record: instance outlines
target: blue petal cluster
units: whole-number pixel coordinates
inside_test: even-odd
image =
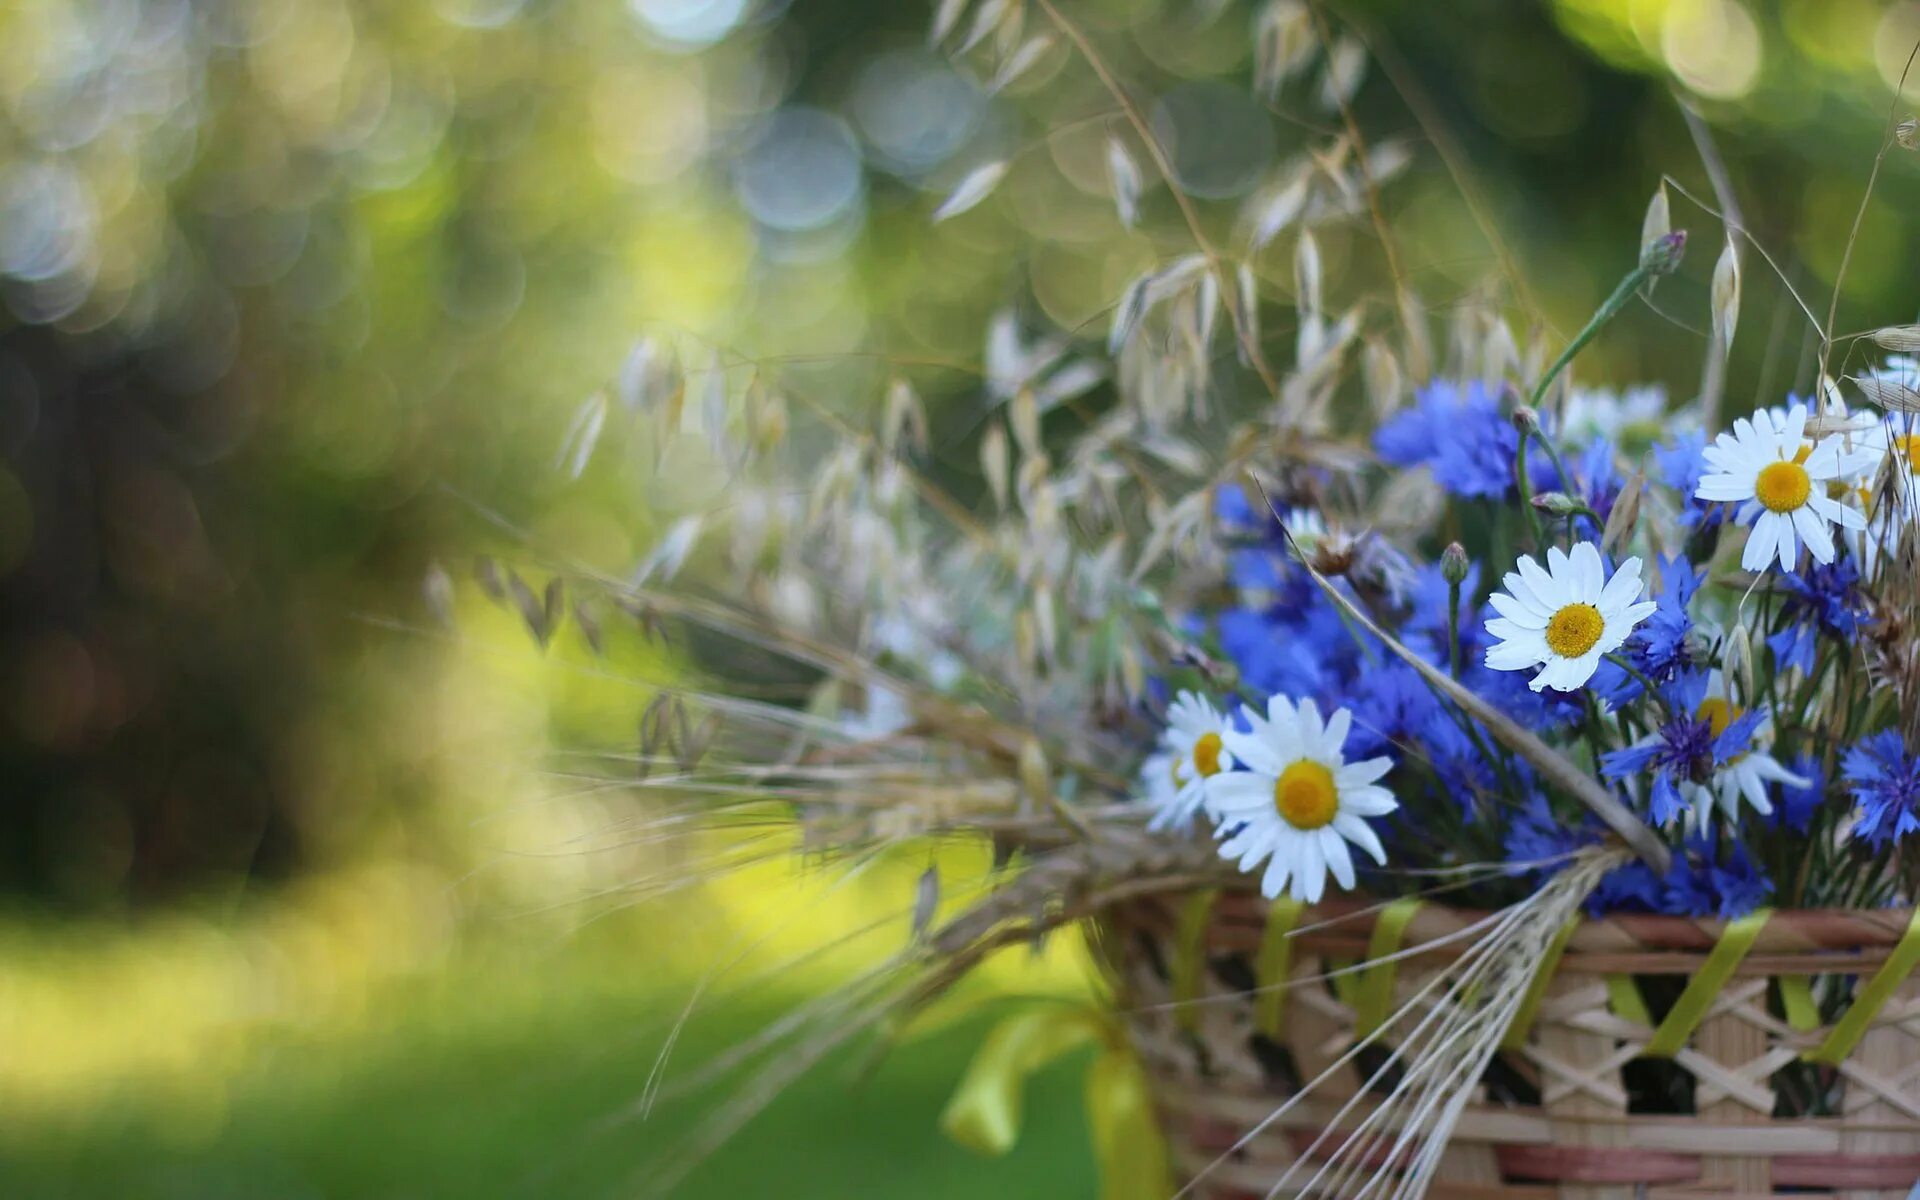
[[[1664,876],[1639,861],[1626,864],[1605,875],[1585,903],[1589,914],[1597,917],[1620,912],[1649,912],[1729,919],[1744,916],[1766,903],[1774,887],[1738,838],[1689,837]],[[1562,868],[1561,859],[1602,840],[1604,830],[1590,817],[1575,826],[1558,819],[1545,801],[1537,796],[1513,819],[1504,847],[1516,873],[1544,880]],[[1548,862],[1546,868],[1527,865]]]
[[[1900,840],[1920,828],[1920,816],[1916,816],[1916,805],[1920,803],[1920,761],[1909,753],[1898,730],[1885,730],[1860,740],[1842,759],[1841,774],[1861,812],[1853,836],[1876,847]]]
[[[1625,481],[1620,472],[1613,442],[1603,437],[1596,437],[1575,458],[1569,468],[1574,477],[1572,494],[1597,515],[1599,525],[1584,516],[1578,520],[1576,532],[1580,537],[1598,538],[1625,488]]]
[[[1443,489],[1455,497],[1510,500],[1517,496],[1515,468],[1520,436],[1494,394],[1483,383],[1435,381],[1417,392],[1414,404],[1385,422],[1373,437],[1374,448],[1384,462],[1401,467],[1427,466]],[[1533,446],[1529,451],[1529,481],[1536,491],[1554,490],[1560,485],[1545,453]]]
[[[1663,483],[1677,493],[1680,501],[1679,523],[1690,531],[1710,531],[1725,521],[1728,512],[1725,505],[1700,500],[1695,494],[1706,469],[1704,453],[1708,440],[1703,432],[1680,433],[1673,442],[1654,446],[1653,453],[1656,467]]]
[[[1694,627],[1689,608],[1704,579],[1704,572],[1695,570],[1684,555],[1662,561],[1655,613],[1634,630],[1622,649],[1622,656],[1639,674],[1657,685],[1664,685],[1697,666],[1688,647],[1688,637]],[[1603,663],[1594,680],[1595,690],[1615,707],[1637,698],[1644,690],[1639,678],[1615,664]]]
[[[1733,718],[1716,732],[1711,721],[1699,714],[1705,696],[1708,674],[1696,671],[1679,676],[1661,690],[1669,717],[1650,737],[1636,745],[1602,755],[1600,772],[1608,779],[1616,782],[1651,772],[1653,781],[1648,804],[1648,821],[1664,826],[1680,816],[1685,806],[1677,785],[1682,782],[1708,783],[1715,769],[1752,750],[1752,739],[1766,716],[1763,708],[1750,709]]]
[[[1797,571],[1775,575],[1786,596],[1782,611],[1788,624],[1782,631],[1767,638],[1779,670],[1796,669],[1810,673],[1816,662],[1817,634],[1824,632],[1845,642],[1855,638],[1868,611],[1859,572],[1850,557],[1841,557],[1831,564],[1819,564],[1808,557]]]

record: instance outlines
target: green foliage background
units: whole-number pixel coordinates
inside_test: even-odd
[[[794,877],[777,864],[671,906],[627,910],[607,898],[659,863],[646,849],[578,849],[632,814],[618,797],[581,793],[551,747],[627,746],[650,679],[684,667],[633,629],[610,629],[602,658],[571,628],[543,653],[467,579],[474,554],[626,571],[671,515],[716,497],[617,419],[579,480],[561,466],[566,425],[644,335],[711,353],[736,389],[755,376],[862,420],[898,371],[934,403],[935,469],[975,496],[982,330],[996,310],[1097,338],[1125,280],[1186,244],[1165,188],[1150,188],[1138,230],[1119,226],[1096,163],[1114,112],[1084,65],[1058,47],[998,99],[927,53],[921,7],[860,1],[573,0],[34,0],[0,9],[0,882],[9,903],[0,944],[0,1193],[33,1196],[621,1195],[700,1113],[700,1100],[591,1133],[638,1094],[669,1023],[708,961],[688,941],[756,928]],[[1387,194],[1416,289],[1435,314],[1500,274],[1494,250],[1429,136],[1441,130],[1539,304],[1539,335],[1575,328],[1633,257],[1643,208],[1663,173],[1711,195],[1675,93],[1708,117],[1754,234],[1822,317],[1908,53],[1920,35],[1920,7],[1858,0],[1360,0],[1328,7],[1381,51],[1355,102],[1370,140],[1404,140],[1415,165]],[[983,1164],[940,1142],[932,1121],[979,1023],[912,1047],[859,1087],[831,1075],[809,1082],[689,1184],[688,1192],[1085,1194],[1091,1186],[1070,1066],[1044,1079],[1017,1157]],[[1307,92],[1250,102],[1250,7],[1236,1],[1062,0],[1144,102],[1185,97],[1196,176],[1285,159],[1336,118]],[[1718,221],[1674,192],[1674,219],[1696,239],[1686,271],[1611,329],[1581,370],[1588,381],[1658,382],[1683,401],[1697,378]],[[1920,170],[1896,147],[1861,223],[1835,322],[1841,332],[1911,319],[1920,306],[1912,253]],[[1750,255],[1728,403],[1767,403],[1810,379],[1810,339],[1782,284]],[[789,113],[830,114],[858,170],[827,219],[782,228],[745,176],[769,152],[775,211],[813,168],[775,154]],[[692,1048],[723,1046],[834,978],[830,963],[702,1017]],[[1330,290],[1353,297],[1378,283],[1380,262],[1362,227],[1322,237]],[[999,155],[1015,168],[987,205],[939,227],[927,214],[970,165]],[[1075,988],[1072,946],[1038,968],[1005,963],[992,988]],[[889,156],[886,117],[909,109],[901,80],[947,89]],[[822,929],[905,894],[899,879],[822,904]],[[449,630],[420,591],[437,563],[455,580]],[[1258,264],[1268,296],[1292,287],[1285,237]],[[1237,197],[1202,202],[1223,235]],[[1209,122],[1247,133],[1222,146],[1197,135]],[[1290,345],[1282,304],[1268,336]]]

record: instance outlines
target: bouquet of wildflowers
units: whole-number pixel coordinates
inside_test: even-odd
[[[1370,436],[1384,472],[1425,471],[1449,500],[1425,542],[1396,542],[1355,523],[1311,480],[1283,496],[1225,491],[1216,510],[1231,546],[1231,587],[1216,610],[1187,614],[1187,630],[1216,667],[1212,677],[1176,680],[1157,754],[1145,760],[1138,787],[1161,829],[1202,822],[1267,895],[1318,900],[1328,887],[1394,890],[1366,866],[1449,867],[1504,859],[1514,878],[1485,889],[1510,898],[1606,836],[1614,806],[1582,804],[1474,715],[1483,708],[1522,726],[1593,778],[1667,850],[1609,872],[1586,901],[1588,911],[1740,916],[1765,903],[1800,907],[1883,905],[1911,897],[1899,843],[1916,824],[1920,766],[1907,749],[1912,687],[1902,635],[1910,620],[1912,491],[1910,363],[1895,359],[1860,382],[1893,409],[1851,411],[1832,385],[1816,400],[1794,396],[1708,431],[1703,413],[1646,406],[1652,391],[1574,392],[1557,418],[1481,382],[1434,381]],[[1441,550],[1438,530],[1462,535]]]
[[[964,889],[930,865],[902,906],[912,937],[903,951],[726,1059],[760,1066],[687,1152],[708,1150],[795,1073],[864,1032],[893,1029],[996,951],[1078,924],[1101,938],[1110,914],[1151,898],[1258,892],[1281,919],[1345,893],[1366,907],[1422,896],[1497,913],[1448,936],[1465,945],[1373,1072],[1378,1108],[1430,1133],[1398,1194],[1416,1195],[1437,1168],[1448,1133],[1579,917],[1643,914],[1736,921],[1765,907],[1870,910],[1912,903],[1919,884],[1903,841],[1920,827],[1920,555],[1914,535],[1920,459],[1920,363],[1899,356],[1846,374],[1822,357],[1805,395],[1726,396],[1723,360],[1737,325],[1743,234],[1730,224],[1712,279],[1707,361],[1693,398],[1674,404],[1659,385],[1608,389],[1577,379],[1578,354],[1683,261],[1661,192],[1616,290],[1572,339],[1515,335],[1499,288],[1455,302],[1444,338],[1400,267],[1379,195],[1406,159],[1365,142],[1347,104],[1366,56],[1312,5],[1280,0],[1258,6],[1256,84],[1270,95],[1301,87],[1342,117],[1341,129],[1250,197],[1222,245],[1090,40],[1056,4],[991,4],[943,3],[934,35],[1002,85],[1068,44],[1120,106],[1104,151],[1117,221],[1141,221],[1148,164],[1165,180],[1183,250],[1167,252],[1116,297],[1104,343],[1045,329],[1009,310],[989,321],[975,391],[986,412],[967,473],[933,462],[919,386],[905,370],[884,380],[867,421],[687,344],[642,340],[616,382],[584,408],[564,458],[584,466],[613,411],[630,412],[659,455],[696,420],[703,468],[729,472],[724,506],[684,516],[624,580],[561,570],[545,593],[489,564],[482,580],[545,640],[570,612],[599,644],[600,605],[700,650],[696,683],[662,683],[642,719],[638,753],[649,831],[667,839],[749,828],[758,835],[651,881],[665,891],[764,856],[768,826],[789,829],[814,859],[860,865],[930,839],[991,842],[994,868]],[[1334,223],[1373,229],[1382,302],[1328,297],[1315,230]],[[993,161],[960,178],[935,219],[970,220],[1014,167]],[[1815,1114],[1834,1102],[1830,1076],[1806,1074],[1785,1111]],[[1848,985],[1792,997],[1816,1022],[1846,1008]],[[1920,327],[1872,334],[1885,350],[1920,350]],[[1277,280],[1259,264],[1291,237],[1291,279]],[[1291,1060],[1282,1091],[1311,1093],[1317,1080]],[[1279,312],[1293,323],[1285,355],[1267,332]],[[1284,928],[1262,955],[1286,963]]]

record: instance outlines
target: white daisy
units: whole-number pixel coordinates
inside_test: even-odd
[[[1695,418],[1690,411],[1668,414],[1665,390],[1658,385],[1639,385],[1617,393],[1607,388],[1573,388],[1559,419],[1563,441],[1566,446],[1583,447],[1602,437],[1616,445],[1628,441],[1644,444],[1688,430]]]
[[[1355,873],[1348,842],[1358,846],[1383,865],[1385,851],[1364,818],[1385,815],[1399,807],[1389,791],[1376,783],[1392,766],[1385,757],[1346,763],[1341,751],[1351,725],[1351,713],[1341,708],[1324,724],[1313,701],[1302,701],[1297,708],[1287,697],[1271,696],[1264,719],[1248,711],[1249,733],[1228,730],[1225,744],[1247,769],[1214,775],[1207,782],[1208,802],[1220,824],[1222,858],[1239,858],[1239,869],[1249,872],[1267,859],[1260,889],[1270,899],[1285,892],[1310,903],[1321,899],[1329,870],[1342,888],[1354,887]]]
[[[1489,601],[1501,616],[1486,621],[1486,631],[1500,641],[1486,650],[1486,666],[1498,670],[1522,670],[1543,667],[1528,685],[1536,692],[1549,688],[1569,692],[1588,682],[1603,656],[1619,648],[1633,628],[1657,609],[1655,601],[1638,601],[1644,589],[1640,558],[1628,558],[1608,580],[1598,551],[1591,542],[1577,543],[1570,555],[1553,546],[1548,549],[1546,570],[1530,556],[1520,557],[1516,572],[1504,576],[1505,593],[1493,593]]]
[[[1231,731],[1226,718],[1207,700],[1190,691],[1180,691],[1168,711],[1168,725],[1162,736],[1159,751],[1144,762],[1141,775],[1147,799],[1155,810],[1148,827],[1155,830],[1188,827],[1205,802],[1207,778],[1234,767],[1234,756],[1226,750],[1222,738]]]
[[[1864,499],[1871,499],[1881,481],[1879,472],[1883,463],[1887,472],[1885,487],[1896,499],[1900,512],[1910,521],[1920,514],[1920,453],[1920,416],[1908,413],[1887,413],[1873,426],[1854,436],[1854,444],[1872,449],[1875,453],[1873,465],[1859,481]]]
[[[1733,433],[1723,433],[1703,452],[1707,470],[1695,491],[1698,499],[1739,504],[1735,520],[1753,527],[1741,559],[1747,570],[1763,570],[1776,556],[1783,570],[1793,569],[1802,539],[1816,561],[1830,564],[1836,555],[1829,527],[1835,523],[1852,530],[1864,529],[1865,519],[1858,511],[1828,496],[1825,483],[1847,480],[1878,463],[1878,453],[1865,446],[1846,452],[1839,437],[1827,437],[1809,450],[1804,443],[1807,408],[1796,403],[1782,418],[1765,411],[1735,421]]]
[[[1682,781],[1677,789],[1693,808],[1692,825],[1704,826],[1716,803],[1730,822],[1738,819],[1743,796],[1761,816],[1773,812],[1766,786],[1774,781],[1796,787],[1808,787],[1810,781],[1787,770],[1772,755],[1756,748],[1716,768],[1709,783]],[[1746,711],[1731,703],[1718,670],[1709,679],[1707,694],[1695,713],[1695,720],[1706,720],[1710,734],[1716,738]],[[1770,714],[1755,729],[1751,743],[1756,747],[1770,744],[1772,732]]]

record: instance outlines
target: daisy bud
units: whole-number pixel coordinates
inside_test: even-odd
[[[1537,494],[1532,499],[1533,506],[1541,511],[1554,516],[1565,517],[1586,511],[1586,506],[1564,493],[1555,491]]]
[[[1451,585],[1459,585],[1465,580],[1470,569],[1470,562],[1464,547],[1456,540],[1447,546],[1440,559],[1440,568],[1443,579]]]
[[[1515,429],[1524,435],[1531,435],[1537,433],[1541,427],[1537,411],[1530,406],[1524,405],[1518,405],[1511,415],[1510,420]]]
[[[1648,242],[1643,249],[1640,265],[1656,276],[1671,274],[1678,270],[1683,256],[1687,237],[1685,230],[1678,230]]]

